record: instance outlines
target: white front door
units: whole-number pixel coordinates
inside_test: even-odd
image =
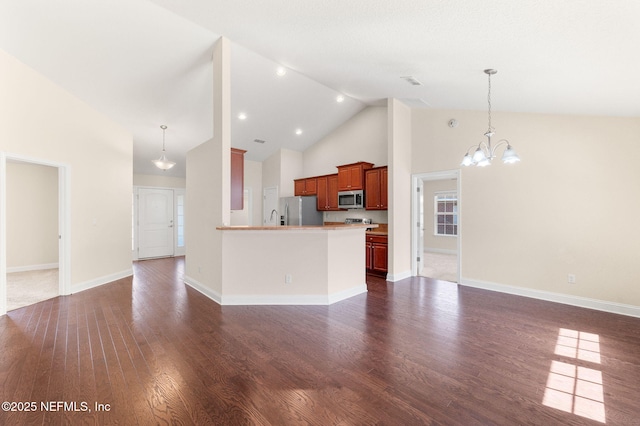
[[[174,255],[174,209],[173,196],[174,192],[170,189],[151,189],[139,188],[138,193],[138,258],[168,257]]]

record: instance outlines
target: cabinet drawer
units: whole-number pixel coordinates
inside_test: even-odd
[[[387,244],[388,242],[388,237],[385,235],[366,235],[366,241],[369,242],[374,243]]]

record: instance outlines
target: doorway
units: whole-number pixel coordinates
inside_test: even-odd
[[[143,259],[174,256],[175,251],[174,248],[175,226],[174,221],[174,189],[152,188],[137,188],[137,220],[138,242],[137,247],[138,251],[137,256],[138,259]]]
[[[412,268],[414,276],[423,276],[439,280],[459,283],[460,279],[461,263],[460,188],[459,171],[448,171],[419,174],[413,175],[413,212],[413,221],[415,225],[412,234]]]
[[[278,226],[280,223],[280,216],[281,212],[276,211],[279,207],[279,190],[277,186],[271,187],[264,188],[263,193],[263,226]]]
[[[54,297],[70,293],[69,257],[70,253],[67,166],[9,154],[0,153],[0,267],[0,316],[9,311]]]

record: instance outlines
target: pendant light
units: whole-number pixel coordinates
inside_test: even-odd
[[[467,151],[461,164],[463,166],[475,165],[479,167],[484,167],[490,165],[492,159],[496,157],[496,151],[499,146],[507,144],[501,158],[504,163],[511,164],[520,161],[519,157],[511,146],[508,140],[504,139],[500,140],[495,146],[492,147],[491,138],[495,133],[491,123],[491,76],[498,72],[493,69],[485,69],[484,73],[488,75],[488,129],[483,135],[487,138],[487,142],[481,142],[477,145],[471,146]],[[474,153],[470,154],[471,148],[476,148]]]
[[[176,163],[171,161],[166,157],[165,148],[165,132],[168,126],[164,125],[159,126],[163,132],[163,139],[162,154],[160,158],[156,160],[152,160],[156,167],[164,171],[172,168]]]

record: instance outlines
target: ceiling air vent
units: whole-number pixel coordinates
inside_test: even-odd
[[[265,140],[258,139],[254,139],[253,142],[263,144],[265,143]]]
[[[401,76],[403,77],[399,77],[404,80],[408,83],[414,86],[422,86],[422,83],[412,76]]]

